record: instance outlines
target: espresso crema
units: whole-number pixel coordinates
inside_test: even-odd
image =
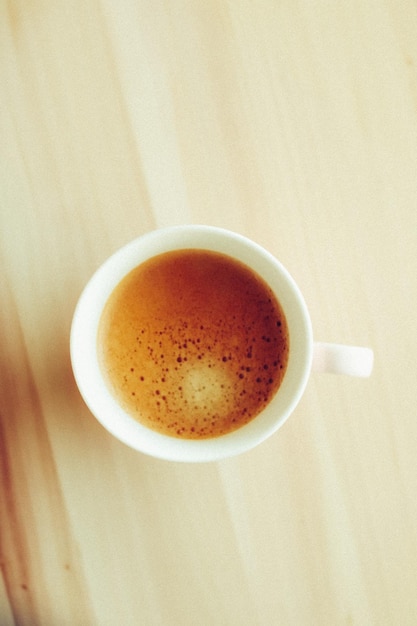
[[[111,392],[120,404],[132,417],[151,429],[170,436],[191,439],[216,437],[229,433],[247,423],[260,413],[278,391],[286,371],[289,351],[289,335],[284,313],[272,291],[264,281],[248,267],[227,255],[205,250],[188,249],[169,252],[153,257],[130,272],[113,291],[104,309],[99,326],[98,345],[100,365]]]

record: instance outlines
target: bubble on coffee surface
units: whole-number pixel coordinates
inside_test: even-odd
[[[288,354],[288,335],[282,310],[265,285],[255,278],[253,273],[246,269],[242,276],[227,256],[226,269],[223,255],[208,253],[215,269],[229,272],[228,281],[223,276],[217,285],[211,273],[209,283],[196,282],[195,262],[200,263],[194,252],[190,257],[194,264],[188,274],[184,269],[190,259],[183,260],[181,281],[176,273],[171,272],[169,280],[143,280],[137,292],[134,279],[113,303],[103,325],[103,365],[108,380],[118,400],[134,418],[157,431],[177,437],[198,439],[223,435],[247,423],[261,411],[277,391],[284,375]]]

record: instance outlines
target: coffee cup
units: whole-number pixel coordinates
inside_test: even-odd
[[[201,225],[184,225],[152,231],[130,242],[111,256],[94,274],[81,294],[73,318],[70,341],[71,362],[77,386],[91,412],[110,433],[129,446],[145,454],[170,461],[201,462],[215,461],[248,451],[276,432],[292,413],[300,400],[312,371],[368,377],[373,369],[373,351],[369,348],[313,341],[312,325],[305,301],[293,278],[279,261],[260,245],[241,235],[221,228]]]

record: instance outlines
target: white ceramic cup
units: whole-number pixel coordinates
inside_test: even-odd
[[[373,351],[367,348],[313,342],[312,328],[309,313],[299,288],[282,264],[261,246],[238,234],[216,227],[197,225],[186,225],[153,231],[132,241],[114,254],[97,270],[82,293],[75,311],[71,331],[70,348],[73,371],[80,392],[90,410],[107,430],[130,447],[158,458],[175,461],[202,462],[214,461],[233,456],[253,448],[274,433],[286,420],[296,407],[306,386],[311,370],[365,377],[370,375],[373,365]],[[168,251],[191,248],[210,250],[226,254],[246,264],[268,283],[283,308],[288,323],[290,348],[287,369],[279,390],[260,414],[247,424],[226,435],[202,440],[183,440],[158,433],[142,425],[127,414],[117,402],[106,385],[98,363],[97,336],[99,323],[104,306],[114,289],[126,274],[149,258]]]

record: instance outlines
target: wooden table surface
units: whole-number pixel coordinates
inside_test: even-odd
[[[33,626],[415,626],[417,622],[417,423],[416,415],[417,203],[417,6],[410,0],[339,1],[112,0],[2,0],[0,12],[0,625]],[[179,464],[160,461],[135,452],[109,435],[85,407],[73,380],[67,347],[73,310],[85,282],[107,256],[134,237],[160,226],[202,222],[235,230],[262,244],[285,264],[302,289],[310,310],[316,339],[371,346],[375,352],[374,374],[367,380],[315,374],[293,416],[278,433],[250,453],[214,464]]]

